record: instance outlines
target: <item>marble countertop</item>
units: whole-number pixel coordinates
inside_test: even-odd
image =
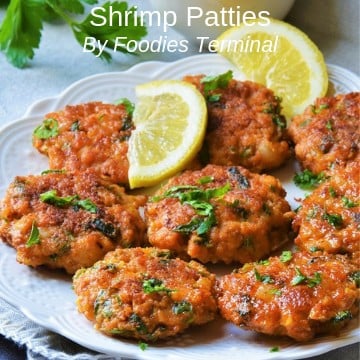
[[[171,61],[198,53],[198,47],[190,47],[187,53],[175,53],[143,54],[139,57],[120,54],[116,55],[111,63],[107,63],[87,53],[83,53],[81,48],[75,40],[69,28],[63,24],[46,24],[40,46],[36,53],[34,60],[24,69],[18,69],[8,64],[5,58],[0,52],[0,127],[21,117],[29,106],[39,100],[57,95],[74,82],[87,76],[98,73],[118,71],[124,70],[139,62],[154,60]],[[360,4],[358,0],[297,0],[294,6],[285,20],[296,26],[308,34],[311,39],[315,42],[323,53],[327,62],[341,66],[358,75],[360,74],[360,47],[359,24]],[[319,360],[334,360],[343,358],[349,360],[359,359],[359,346],[355,344],[312,358]],[[0,359],[25,359],[25,349],[18,349],[0,337]],[[150,8],[149,2],[145,0],[128,2],[140,7],[145,10]],[[171,29],[166,35],[170,38],[183,39],[182,35]],[[159,35],[159,28],[149,30],[149,39]],[[4,10],[0,8],[0,22],[4,15]],[[36,354],[31,354],[32,358],[36,359]]]

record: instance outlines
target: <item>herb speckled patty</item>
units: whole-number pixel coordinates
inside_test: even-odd
[[[214,294],[215,276],[207,271],[205,267],[194,261],[186,262],[177,258],[172,258],[170,252],[153,248],[134,248],[130,249],[118,249],[107,254],[104,259],[96,263],[90,268],[78,270],[73,279],[74,289],[77,296],[77,302],[78,310],[86,316],[89,320],[94,322],[96,329],[109,335],[139,339],[147,341],[154,341],[175,335],[194,325],[204,324],[214,319],[217,311],[216,301]]]
[[[293,222],[293,228],[297,235],[295,239],[295,244],[302,249],[311,252],[341,253],[350,255],[355,262],[360,266],[360,162],[350,162],[345,168],[338,168],[337,172],[332,172],[329,178],[303,200],[300,207],[297,212]]]
[[[259,260],[288,240],[292,214],[290,207],[285,198],[285,191],[282,187],[279,180],[269,175],[261,175],[253,173],[242,167],[232,167],[209,165],[201,170],[194,171],[188,170],[173,178],[155,194],[145,206],[145,216],[148,227],[148,234],[149,242],[155,247],[172,250],[184,259],[191,258],[196,259],[203,263],[212,262],[222,262],[226,263],[237,262],[242,263]]]
[[[33,146],[49,158],[49,168],[54,169],[65,169],[69,171],[83,171],[91,168],[100,176],[120,185],[128,185],[128,170],[129,166],[127,157],[128,145],[128,139],[133,128],[132,115],[124,104],[117,105],[98,102],[91,102],[86,104],[70,105],[59,111],[47,114],[43,123],[36,128],[33,135]]]
[[[303,114],[298,115],[293,118],[289,127],[289,134],[295,144],[295,154],[304,169],[308,169],[317,174],[324,172],[331,172],[335,167],[342,166],[359,158],[360,134],[360,92],[353,93],[343,94],[332,97],[326,97],[317,99],[315,103],[306,109]]]
[[[126,195],[123,188],[101,179],[90,171],[81,173],[52,172],[42,175],[17,176],[10,185],[0,205],[0,238],[7,242],[17,250],[17,261],[34,267],[42,265],[52,268],[63,268],[69,273],[73,273],[78,269],[85,266],[90,266],[96,261],[100,259],[109,251],[119,247],[141,246],[146,243],[146,226],[138,211],[140,207],[146,202],[146,196],[132,196]]]
[[[191,76],[186,76],[184,80],[193,84],[200,90],[207,100],[208,116],[208,125],[204,144],[200,157],[201,162],[219,165],[234,166],[240,165],[254,172],[260,172],[278,167],[284,163],[292,155],[286,136],[286,121],[281,112],[281,100],[269,89],[262,85],[249,81],[237,81],[226,76],[229,72],[220,76],[228,79],[214,81],[214,77],[201,75]]]
[[[259,263],[249,263],[230,274],[224,275],[217,281],[216,290],[218,305],[221,315],[227,320],[246,329],[277,336],[288,336],[298,341],[307,341],[320,333],[334,333],[346,325],[358,312],[359,288],[359,270],[342,255],[327,255],[315,257],[307,253],[292,253],[286,250],[280,257],[273,257]]]

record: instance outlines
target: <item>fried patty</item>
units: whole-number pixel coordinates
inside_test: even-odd
[[[17,260],[21,263],[35,267],[42,265],[52,268],[63,268],[71,274],[81,267],[90,266],[96,261],[102,258],[109,251],[119,247],[141,246],[146,243],[146,226],[139,213],[139,206],[146,202],[146,197],[126,195],[123,188],[101,179],[90,171],[82,173],[50,173],[42,175],[19,176],[11,183],[1,204],[0,211],[0,237],[17,250]]]
[[[315,103],[307,108],[303,114],[294,117],[289,127],[289,134],[295,144],[295,154],[302,167],[310,170],[316,174],[323,172],[329,173],[335,168],[339,166],[341,167],[359,158],[360,134],[360,91],[347,94],[343,94],[332,97],[326,97],[317,99]]]
[[[204,266],[194,261],[188,263],[177,258],[172,258],[170,252],[152,248],[134,248],[130,249],[118,249],[107,254],[104,259],[94,264],[91,268],[79,270],[75,275],[73,282],[77,300],[78,310],[95,324],[95,328],[108,335],[139,339],[147,341],[154,341],[176,335],[193,325],[203,324],[214,319],[217,309],[214,293],[215,276],[207,271]]]
[[[249,81],[238,81],[231,79],[225,88],[219,88],[205,94],[203,82],[204,74],[195,76],[186,76],[184,80],[193,84],[202,92],[207,99],[208,115],[208,123],[205,142],[200,155],[202,162],[219,165],[234,166],[240,165],[254,172],[259,172],[279,167],[290,157],[291,153],[286,136],[286,122],[281,112],[280,99],[274,95],[272,91],[262,85]],[[215,94],[217,101],[210,101],[214,96]]]
[[[288,252],[279,257],[270,257],[267,262],[245,264],[242,268],[230,274],[225,275],[218,280],[216,290],[218,305],[221,315],[227,320],[246,329],[272,335],[285,335],[299,341],[307,341],[320,333],[335,332],[347,324],[350,319],[358,313],[359,290],[356,285],[359,280],[359,271],[343,255],[330,255],[314,257],[307,253],[294,253]]]
[[[311,252],[323,251],[329,253],[344,253],[350,255],[353,259],[360,267],[360,161],[350,163],[344,168],[332,173],[330,177],[302,201],[301,207],[298,210],[293,222],[293,228],[298,234],[295,240],[295,244],[302,249]]]
[[[33,146],[49,158],[49,168],[54,169],[65,169],[69,171],[82,171],[91,168],[100,176],[120,185],[127,185],[129,164],[127,159],[128,139],[134,127],[131,116],[124,105],[115,105],[98,102],[92,102],[84,104],[67,106],[62,110],[47,114],[42,124],[35,129],[33,136]]]
[[[272,176],[253,173],[242,167],[232,167],[209,165],[201,170],[193,171],[189,170],[173,178],[155,194],[146,205],[145,210],[149,242],[155,247],[172,250],[184,259],[191,258],[199,260],[203,263],[212,262],[222,262],[226,263],[237,262],[243,263],[257,260],[269,255],[271,251],[287,241],[292,215],[289,205],[285,199],[285,191],[278,180]]]

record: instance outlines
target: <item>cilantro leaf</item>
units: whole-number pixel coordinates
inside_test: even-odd
[[[121,98],[115,102],[115,105],[124,105],[125,108],[128,114],[128,115],[132,116],[135,109],[135,104],[128,99],[126,98]]]
[[[44,120],[42,124],[35,128],[33,135],[39,139],[46,139],[57,136],[59,132],[58,129],[58,121],[55,119],[49,118]]]
[[[22,68],[26,65],[28,59],[32,59],[34,56],[34,49],[38,48],[41,40],[42,23],[42,19],[44,15],[44,0],[12,0],[9,4],[3,21],[0,28],[0,50],[3,52],[10,63],[17,67]]]

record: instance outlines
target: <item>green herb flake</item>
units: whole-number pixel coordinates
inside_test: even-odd
[[[318,114],[325,109],[328,109],[329,107],[329,105],[327,104],[321,104],[317,107],[313,105],[311,106],[313,114]]]
[[[75,132],[75,131],[79,131],[79,120],[75,120],[77,121],[73,122],[70,128],[70,131]]]
[[[282,295],[282,291],[279,289],[273,289],[269,290],[269,293],[273,295],[280,296]]]
[[[292,258],[292,252],[290,251],[283,251],[279,258],[281,262],[289,262]]]
[[[273,352],[279,352],[280,350],[281,349],[277,346],[270,348],[270,350],[268,351]]]
[[[344,321],[344,320],[348,320],[352,319],[352,313],[348,310],[343,310],[345,311],[341,311],[336,314],[335,317],[332,318],[332,320],[334,323],[338,323]]]
[[[183,301],[181,302],[177,302],[173,304],[172,308],[172,312],[177,315],[180,314],[188,312],[192,312],[193,308],[191,303],[187,301]]]
[[[353,271],[355,272],[351,273],[349,277],[351,281],[354,281],[357,288],[359,288],[360,286],[360,271]]]
[[[57,191],[55,190],[50,190],[48,191],[40,194],[40,199],[42,202],[60,207],[68,206],[73,204],[74,200],[78,198],[77,195],[62,197],[57,196]]]
[[[65,174],[66,172],[66,170],[62,169],[47,169],[49,170],[45,170],[41,172],[41,175],[52,174]]]
[[[346,208],[351,208],[359,206],[357,205],[359,204],[355,202],[344,196],[341,199],[343,203]]]
[[[336,196],[336,192],[334,188],[332,187],[329,188],[329,193],[332,198],[335,198]]]
[[[270,275],[261,275],[255,267],[254,270],[254,274],[257,281],[261,281],[262,283],[269,284],[274,282],[274,281]]]
[[[139,348],[143,351],[147,350],[148,346],[148,344],[144,342],[140,341],[138,344]]]
[[[233,77],[233,72],[230,70],[222,74],[215,76],[206,76],[202,78],[200,82],[205,85],[204,86],[204,93],[207,100],[211,102],[219,101],[222,95],[218,94],[211,94],[211,92],[217,89],[223,89],[227,87],[230,81]]]
[[[328,120],[326,123],[325,127],[327,127],[325,128],[331,131],[333,130],[333,126],[331,120]]]
[[[142,286],[144,293],[148,294],[158,292],[164,292],[169,293],[173,291],[165,286],[161,280],[155,278],[152,278],[144,280]]]
[[[205,177],[201,177],[198,181],[198,183],[202,185],[210,183],[214,181],[214,177],[212,176],[203,176]]]
[[[98,209],[96,205],[89,199],[88,198],[86,199],[78,200],[74,205],[79,207],[91,213],[97,213]]]
[[[56,119],[50,118],[49,119],[45,119],[42,124],[35,128],[33,134],[36,138],[41,139],[46,139],[54,137],[58,135],[59,134],[58,127],[58,122]]]
[[[125,108],[128,115],[132,116],[135,109],[135,104],[128,99],[126,98],[121,98],[114,103],[117,105],[124,105]]]
[[[328,221],[331,225],[338,229],[342,227],[343,225],[343,219],[341,215],[337,214],[332,214],[326,213],[323,215],[323,219]]]
[[[40,244],[40,235],[39,230],[35,224],[35,222],[33,222],[32,225],[29,237],[26,243],[26,247],[30,247],[34,245]]]
[[[308,287],[312,288],[321,283],[322,279],[321,275],[319,272],[315,272],[313,277],[312,278],[308,277],[303,274],[302,273],[298,267],[295,268],[296,274],[296,276],[292,279],[291,284],[291,285],[295,286],[303,283],[307,284]]]
[[[310,170],[306,169],[302,172],[298,173],[296,173],[293,179],[294,183],[299,187],[304,190],[312,190],[318,186],[321,183],[326,180],[326,177],[324,173],[315,174],[310,171]]]

